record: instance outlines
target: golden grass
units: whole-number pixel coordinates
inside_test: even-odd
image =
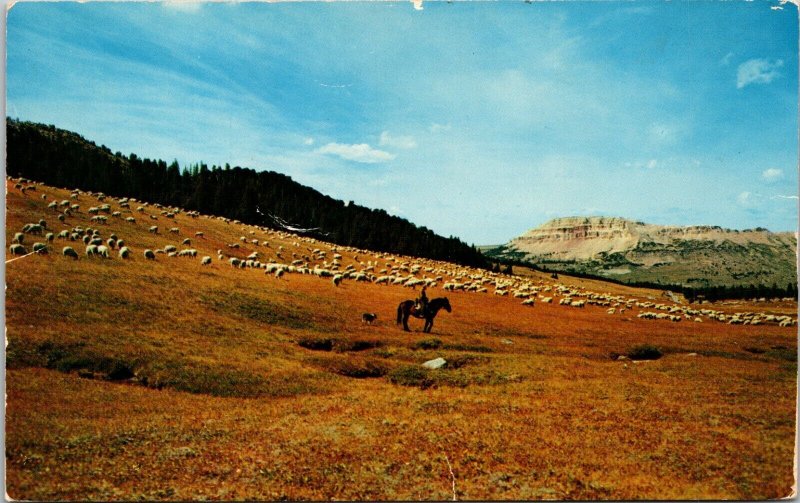
[[[788,496],[793,482],[796,380],[796,327],[750,326],[637,319],[635,310],[608,316],[602,307],[571,308],[554,304],[521,305],[518,299],[429,288],[429,297],[448,295],[454,310],[438,316],[432,334],[421,334],[421,321],[411,319],[412,334],[394,325],[396,304],[416,294],[404,288],[346,281],[337,288],[327,279],[291,273],[279,279],[259,271],[235,269],[216,259],[216,250],[242,258],[257,249],[267,261],[284,245],[284,256],[326,244],[292,246],[296,238],[272,236],[204,217],[149,218],[134,211],[135,225],[111,217],[101,236],[116,232],[134,251],[130,261],[85,259],[82,246],[57,240],[50,255],[28,257],[6,264],[7,374],[6,448],[7,490],[12,498],[45,500],[332,499],[453,499],[453,479],[458,499],[758,499]],[[46,202],[68,198],[68,191],[40,186],[36,193],[21,194],[9,186],[6,242],[26,223],[44,218],[56,232],[62,229]],[[179,243],[188,235],[199,257],[144,259],[141,250]],[[665,355],[656,361],[639,362],[612,360],[640,344],[656,345]],[[562,277],[599,291],[645,298],[661,293]],[[716,305],[714,309],[796,313],[796,304]],[[82,212],[67,220],[68,226],[90,226],[86,209],[98,201],[81,195]],[[452,362],[449,369],[419,372],[419,363],[441,356]],[[237,251],[226,247],[242,236],[270,241],[270,248],[242,243]],[[72,244],[82,257],[77,262],[60,256],[62,246]],[[361,312],[377,312],[379,320],[371,326],[360,323]],[[120,367],[136,375],[132,379],[109,380]],[[355,262],[352,252],[343,252],[343,266]],[[203,254],[213,257],[212,266],[200,266]],[[161,227],[159,236],[146,232],[153,223]],[[180,237],[165,233],[173,225],[181,229]]]

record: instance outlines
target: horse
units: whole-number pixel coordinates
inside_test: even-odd
[[[410,316],[422,319],[425,318],[425,324],[422,332],[430,333],[433,325],[433,321],[439,310],[443,308],[448,312],[452,310],[448,299],[445,297],[441,298],[435,298],[429,301],[426,312],[422,313],[416,311],[414,300],[406,300],[400,303],[397,309],[397,324],[402,323],[405,331],[410,331],[407,321]]]

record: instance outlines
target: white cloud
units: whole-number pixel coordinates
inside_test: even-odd
[[[756,202],[755,200],[757,196],[748,191],[744,191],[739,194],[736,199],[738,204],[744,207],[749,208],[755,206]]]
[[[773,199],[783,199],[796,200],[800,199],[800,197],[793,195],[788,196],[786,195],[777,195],[770,198]]]
[[[417,144],[414,138],[410,136],[393,136],[387,131],[383,131],[380,136],[379,143],[380,146],[386,146],[404,149],[412,149],[417,147]]]
[[[656,159],[653,159],[649,160],[646,166],[648,167],[646,168],[652,169],[656,167],[657,165],[658,164]]]
[[[753,83],[764,84],[768,84],[782,75],[777,69],[783,66],[783,60],[778,59],[774,62],[764,59],[751,59],[739,65],[737,73],[737,88],[741,89],[746,86]]]
[[[308,137],[303,140],[303,144],[308,146],[313,145],[315,140],[313,138],[309,137]]]
[[[445,125],[440,124],[436,123],[434,123],[430,125],[429,130],[431,133],[437,133],[449,131],[453,128],[451,126],[449,123]]]
[[[728,52],[720,61],[720,65],[724,66],[728,66],[731,60],[734,55],[733,52]]]
[[[332,142],[314,151],[323,154],[332,154],[347,160],[363,163],[379,163],[391,161],[396,157],[396,155],[377,149],[372,148],[367,144],[343,144]]]
[[[763,171],[761,176],[765,181],[770,182],[776,181],[783,177],[783,171],[779,169],[775,168],[770,168]]]

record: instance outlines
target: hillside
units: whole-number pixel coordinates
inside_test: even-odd
[[[279,173],[226,166],[207,166],[202,163],[181,168],[176,161],[169,164],[162,160],[143,159],[133,153],[126,156],[88,140],[75,133],[52,126],[7,119],[7,175],[26,177],[61,187],[66,186],[113,195],[140,198],[148,201],[226,217],[269,228],[296,231],[343,245],[450,261],[467,265],[482,267],[486,266],[485,258],[474,248],[453,237],[445,238],[424,227],[418,227],[404,219],[390,215],[385,211],[336,200]]]
[[[319,500],[762,499],[788,496],[793,482],[797,356],[797,303],[793,300],[691,304],[666,297],[663,292],[520,269],[522,276],[511,276],[445,262],[342,246],[314,238],[150,202],[62,188],[17,179],[7,182],[6,243],[23,234],[21,256],[6,250],[6,485],[10,498],[28,500]],[[431,334],[421,333],[422,320],[411,320],[411,333],[394,323],[399,302],[417,296],[421,284],[428,284],[428,297],[448,297],[453,311],[438,314]],[[107,259],[86,254],[93,238],[115,248],[121,239],[131,252],[126,259],[114,248]],[[421,365],[438,357],[447,360],[443,369],[429,369]],[[361,323],[362,313],[377,313],[375,324]],[[66,245],[79,252],[77,259],[61,254]],[[46,253],[28,255],[37,241]]]
[[[797,240],[793,233],[772,233],[765,229],[756,229],[740,231],[711,226],[676,227],[647,224],[619,218],[599,217],[570,217],[555,219],[525,233],[502,246],[486,252],[489,257],[522,260],[550,270],[587,274],[632,283],[659,283],[665,285],[679,285],[700,288],[720,286],[762,286],[784,288],[788,285],[796,285],[796,258]]]

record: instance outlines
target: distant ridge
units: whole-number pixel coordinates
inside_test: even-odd
[[[283,174],[237,167],[208,166],[202,163],[181,168],[176,161],[169,164],[162,160],[143,159],[134,154],[127,156],[96,144],[75,133],[47,125],[9,119],[7,123],[7,175],[27,178],[58,187],[69,187],[175,206],[211,215],[223,216],[246,223],[295,232],[299,231],[338,244],[379,251],[447,261],[477,267],[487,267],[486,259],[478,250],[454,237],[445,238],[424,227],[418,227],[405,219],[391,215],[380,209],[371,209],[331,198],[312,188],[300,184]]]
[[[791,232],[776,233],[760,228],[738,231],[715,226],[662,226],[616,217],[595,216],[587,217],[574,216],[554,219],[515,238],[504,245],[485,252],[489,257],[526,262],[556,271],[571,272],[609,278],[623,282],[638,283],[646,282],[699,287],[742,285],[786,286],[797,282],[796,259],[797,237]]]

